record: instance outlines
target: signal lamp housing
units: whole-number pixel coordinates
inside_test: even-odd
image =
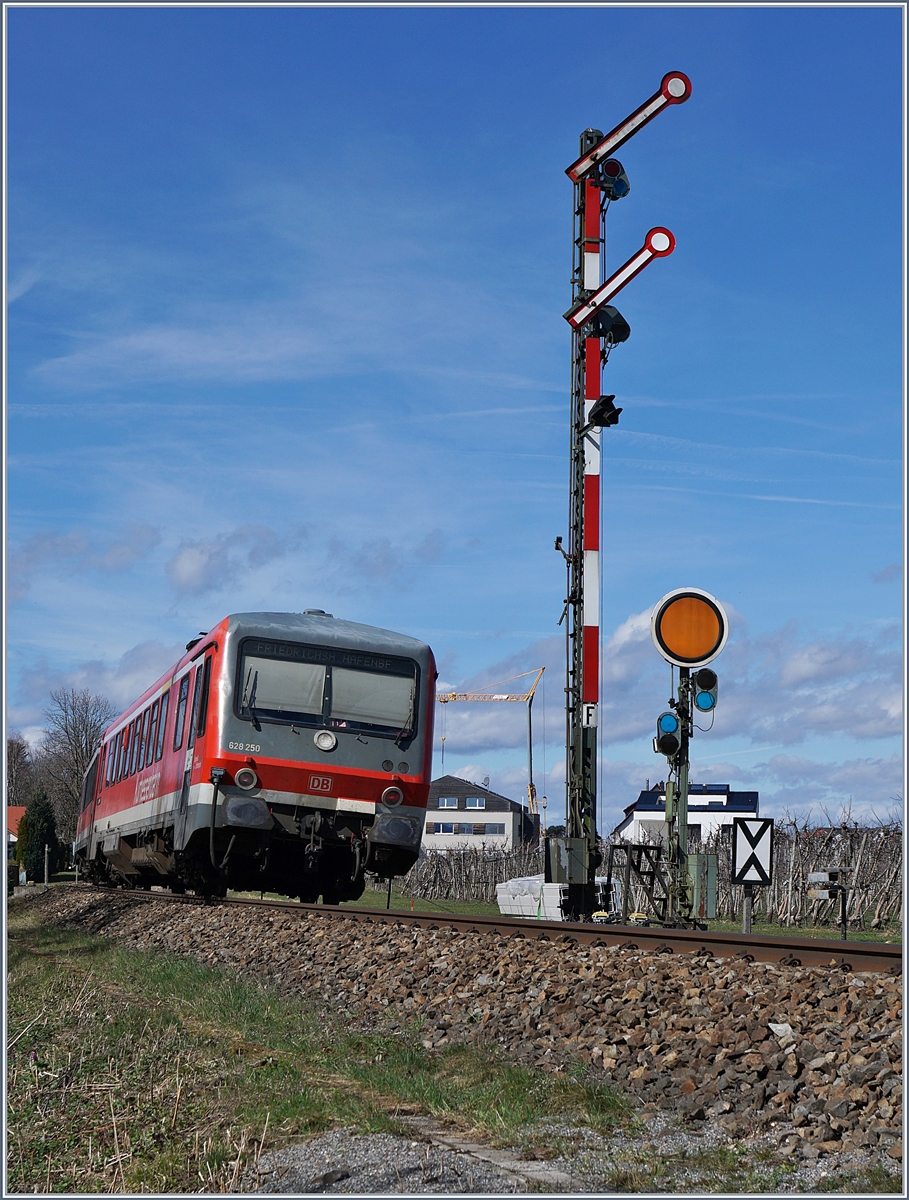
[[[337,746],[338,742],[337,736],[330,730],[325,729],[317,731],[313,739],[315,746],[324,752],[330,752]]]
[[[614,306],[606,305],[599,308],[583,331],[585,337],[593,337],[604,338],[613,344],[617,344],[626,341],[631,333],[630,326],[623,316]]]
[[[614,405],[615,395],[602,396],[592,405],[588,418],[588,426],[599,428],[618,425],[619,417],[623,409]]]
[[[248,791],[252,790],[259,786],[259,780],[256,772],[251,767],[242,767],[235,772],[234,780],[235,785],[243,790]]]
[[[724,610],[716,598],[705,591],[695,588],[682,588],[669,593],[660,600],[653,610],[651,621],[651,636],[656,649],[666,661],[680,667],[700,668],[706,666],[722,651],[728,637],[728,621]]]
[[[664,712],[657,720],[657,732],[654,742],[654,752],[660,753],[671,759],[678,753],[681,745],[681,724],[677,715],[673,712]]]
[[[622,198],[630,192],[630,184],[621,162],[611,158],[599,165],[593,172],[597,184],[611,201]]]
[[[382,803],[389,807],[396,807],[402,803],[404,796],[402,789],[396,786],[387,787],[382,793],[381,798]]]
[[[702,713],[712,712],[716,707],[718,695],[718,681],[716,673],[708,668],[701,668],[695,674],[694,705]]]

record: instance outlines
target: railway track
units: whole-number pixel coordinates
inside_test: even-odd
[[[630,951],[700,955],[776,963],[793,966],[824,966],[847,971],[900,973],[902,968],[902,944],[720,933],[706,931],[535,920],[526,918],[465,916],[460,914],[415,912],[346,906],[334,906],[262,899],[229,897],[215,900],[160,891],[126,890],[108,892],[141,903],[170,903],[231,907],[258,907],[311,915],[327,920],[343,919],[372,924],[408,925],[423,929],[496,934],[504,938],[524,938],[582,945],[622,946]],[[85,884],[66,885],[90,892],[107,891]]]

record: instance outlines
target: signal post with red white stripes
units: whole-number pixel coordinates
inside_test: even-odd
[[[600,614],[600,438],[604,430],[617,424],[621,410],[612,403],[616,397],[602,394],[602,366],[614,345],[628,337],[631,329],[608,301],[655,258],[671,254],[676,241],[667,228],[650,229],[641,248],[608,279],[605,270],[605,218],[609,203],[628,194],[629,184],[621,164],[610,155],[665,107],[685,101],[692,91],[689,79],[678,71],[664,75],[659,91],[608,135],[589,128],[580,135],[580,158],[566,171],[574,184],[572,304],[565,317],[572,329],[570,532],[567,552],[558,538],[556,544],[565,557],[568,573],[566,652],[567,838],[551,839],[546,877],[568,884],[567,919],[589,919],[594,909],[596,868],[599,864],[596,824]]]

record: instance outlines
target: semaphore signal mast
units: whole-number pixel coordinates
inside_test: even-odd
[[[567,551],[558,537],[556,547],[566,558],[567,595],[562,619],[566,619],[566,671],[567,837],[550,839],[546,865],[547,879],[568,884],[568,919],[589,919],[594,909],[595,875],[599,860],[596,825],[596,747],[599,695],[600,430],[617,425],[622,409],[614,406],[615,395],[602,395],[602,367],[614,345],[627,339],[631,328],[609,301],[655,258],[671,255],[676,242],[670,230],[658,226],[647,233],[642,247],[612,275],[606,278],[605,249],[605,219],[610,202],[625,197],[631,189],[623,165],[611,155],[667,106],[685,102],[692,92],[689,78],[680,72],[671,72],[663,77],[659,90],[609,134],[589,128],[580,135],[580,157],[566,170],[574,185],[572,306],[564,315],[572,330],[572,365],[569,534]]]

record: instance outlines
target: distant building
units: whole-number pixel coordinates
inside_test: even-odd
[[[449,849],[473,846],[500,849],[510,849],[521,844],[536,844],[539,838],[539,817],[531,815],[525,806],[496,793],[483,786],[447,774],[432,782],[429,795],[423,844],[428,849]]]
[[[724,826],[731,827],[734,817],[757,817],[759,809],[759,793],[755,791],[731,791],[728,784],[692,784],[689,788],[688,819],[689,839],[705,842]],[[665,835],[665,783],[641,791],[636,801],[624,810],[624,819],[613,829],[613,835],[632,843],[661,842]]]
[[[25,806],[15,806],[7,805],[6,810],[7,838],[7,857],[9,861],[14,857],[17,843],[19,822],[26,812]]]

